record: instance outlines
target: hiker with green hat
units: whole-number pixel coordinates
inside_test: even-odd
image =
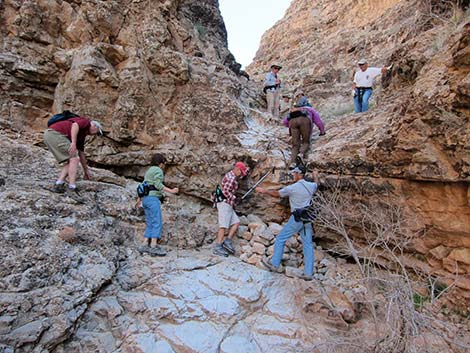
[[[267,109],[268,113],[274,118],[279,118],[280,99],[281,81],[278,76],[278,72],[282,67],[276,64],[272,64],[270,68],[270,72],[266,74],[265,79],[263,92],[265,92],[268,106]]]
[[[59,177],[53,187],[52,191],[58,193],[63,193],[67,191],[71,196],[79,196],[76,184],[76,180],[79,162],[81,163],[84,173],[84,177],[87,181],[91,179],[84,149],[86,136],[91,135],[103,136],[103,132],[101,124],[97,121],[88,119],[66,111],[73,117],[69,117],[64,113],[60,120],[53,122],[44,133],[44,141],[48,148],[52,153],[59,164],[63,164]],[[65,183],[68,177],[68,187],[67,189]]]

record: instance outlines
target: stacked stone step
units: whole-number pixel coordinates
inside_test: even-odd
[[[238,255],[242,261],[261,267],[262,267],[260,262],[263,257],[272,257],[274,250],[274,244],[275,238],[283,228],[280,224],[272,222],[265,224],[259,217],[252,215],[245,217],[241,217],[238,238]],[[283,260],[283,265],[297,268],[302,266],[303,261],[301,240],[299,234],[289,239],[284,249]]]

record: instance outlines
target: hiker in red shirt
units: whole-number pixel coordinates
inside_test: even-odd
[[[101,124],[83,117],[73,117],[66,120],[62,120],[54,123],[44,132],[44,141],[48,148],[52,153],[59,164],[65,163],[61,171],[60,175],[53,188],[54,192],[61,193],[66,192],[65,181],[68,176],[68,191],[78,194],[76,186],[76,178],[79,161],[82,165],[85,179],[89,180],[90,176],[84,150],[86,135],[94,135],[103,136]]]
[[[236,198],[235,194],[238,188],[238,179],[248,174],[248,169],[243,162],[237,162],[232,170],[225,174],[220,186],[224,197],[220,202],[217,202],[219,229],[216,240],[216,245],[213,253],[222,256],[227,256],[235,253],[235,249],[233,245],[232,239],[237,231],[240,222],[238,217],[233,208]],[[225,232],[228,228],[228,235],[225,240]]]

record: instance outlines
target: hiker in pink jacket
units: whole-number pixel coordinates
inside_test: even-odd
[[[325,129],[324,124],[321,119],[319,113],[312,108],[310,107],[304,106],[306,107],[292,108],[291,111],[301,111],[307,114],[313,124],[314,124],[319,128],[320,132],[320,136],[326,135],[325,134]],[[289,114],[284,117],[282,122],[284,126],[289,127]]]

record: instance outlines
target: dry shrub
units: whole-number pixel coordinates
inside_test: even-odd
[[[362,352],[383,353],[463,352],[470,348],[470,342],[465,342],[465,333],[455,335],[456,326],[442,318],[435,305],[442,294],[451,290],[453,286],[439,287],[439,282],[428,273],[424,272],[423,268],[405,260],[412,250],[412,240],[421,235],[412,233],[410,224],[414,220],[405,218],[402,208],[394,203],[392,198],[375,195],[360,195],[355,201],[337,184],[330,187],[328,191],[318,194],[315,201],[319,210],[316,222],[316,226],[330,233],[336,234],[343,240],[336,250],[353,258],[362,276],[363,285],[367,288],[367,296],[364,303],[374,320],[375,338],[361,339],[361,332],[352,333],[350,338],[343,337],[335,342],[324,343],[323,350],[330,352],[342,352],[356,342],[362,342]],[[424,294],[417,289],[428,288]],[[368,346],[363,342],[373,342]]]

